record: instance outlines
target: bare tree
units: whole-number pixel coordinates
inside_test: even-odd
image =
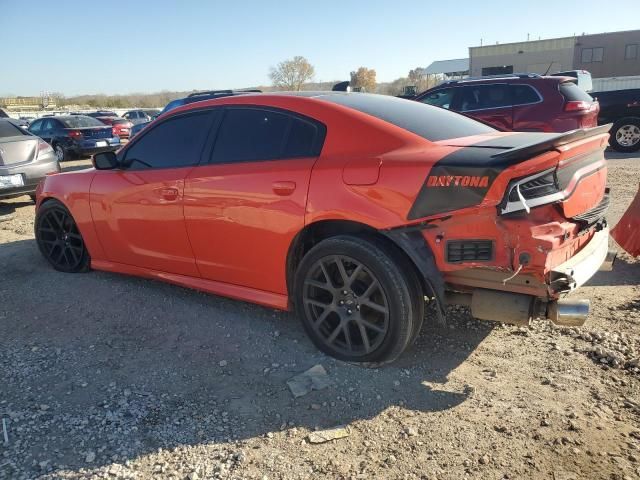
[[[352,71],[350,84],[352,88],[361,89],[367,92],[375,92],[376,88],[376,71],[373,69],[369,69],[365,67],[361,67],[356,71]]]
[[[275,87],[288,90],[299,91],[305,83],[313,78],[315,73],[314,68],[305,57],[300,56],[296,56],[292,59],[278,63],[277,67],[272,67],[269,75]]]

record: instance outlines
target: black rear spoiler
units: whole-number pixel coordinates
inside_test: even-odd
[[[491,155],[490,165],[503,164],[511,164],[531,157],[573,142],[603,134],[608,132],[613,125],[611,123],[600,126],[584,129],[573,130],[568,132],[560,133],[549,137],[543,141],[524,145],[513,148]]]

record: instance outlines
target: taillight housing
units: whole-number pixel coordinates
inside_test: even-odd
[[[38,158],[41,154],[45,154],[49,152],[53,152],[52,148],[48,143],[41,139],[39,139],[38,143],[37,156]]]
[[[72,130],[68,131],[69,138],[70,137],[74,139],[78,139],[82,137],[82,132],[78,130]]]
[[[584,101],[567,101],[565,104],[564,110],[568,112],[586,112],[590,110],[592,106],[592,102]]]

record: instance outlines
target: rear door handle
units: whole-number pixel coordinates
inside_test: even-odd
[[[272,187],[273,191],[276,195],[285,196],[291,195],[295,191],[296,187],[296,183],[291,181],[280,181],[272,183]]]
[[[172,201],[177,199],[179,194],[179,192],[177,188],[173,188],[169,187],[171,188],[164,188],[160,189],[159,194],[160,192],[160,196],[166,200]]]

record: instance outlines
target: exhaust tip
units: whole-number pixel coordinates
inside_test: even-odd
[[[590,308],[590,300],[584,299],[578,300],[560,300],[548,303],[547,306],[547,319],[552,321],[554,324],[564,326],[582,326],[585,322],[589,314]]]

